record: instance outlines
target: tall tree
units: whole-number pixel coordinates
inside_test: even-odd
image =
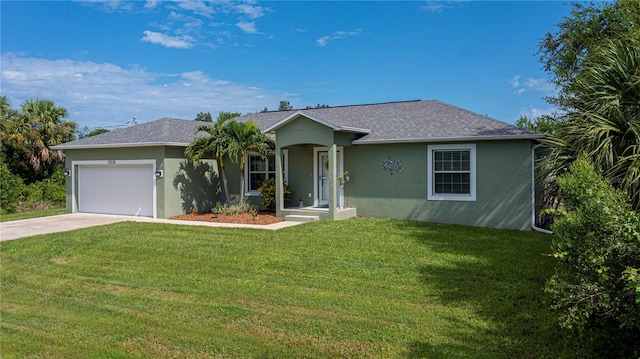
[[[539,60],[543,65],[545,70],[551,74],[551,80],[559,90],[557,96],[548,98],[549,102],[555,104],[562,110],[566,108],[565,97],[571,94],[570,84],[577,74],[582,70],[583,62],[587,59],[589,54],[605,40],[619,38],[635,32],[637,25],[640,21],[640,1],[634,0],[621,0],[616,2],[591,3],[587,5],[580,3],[574,3],[570,16],[564,17],[558,24],[558,31],[554,33],[547,33],[538,45]]]
[[[539,44],[541,59],[559,90],[558,96],[547,99],[560,109],[555,133],[545,141],[550,150],[550,155],[545,158],[541,165],[551,179],[564,172],[580,153],[586,152],[598,170],[618,188],[627,191],[634,208],[640,210],[640,105],[640,0],[622,0],[617,2],[587,5],[575,4],[571,16],[563,19],[558,25],[559,31],[554,34],[548,34]],[[559,189],[558,185],[552,185],[546,197],[557,197]]]
[[[201,112],[197,114],[194,120],[196,121],[207,122],[213,122],[212,116],[211,113],[207,112],[206,113],[202,112]]]
[[[62,151],[50,149],[51,147],[75,139],[76,122],[62,119],[67,116],[67,110],[54,104],[52,100],[27,100],[22,105],[19,113],[11,120],[3,120],[3,130],[6,142],[14,148],[17,152],[21,153],[23,158],[37,177],[46,171],[51,171],[63,158]]]
[[[185,150],[185,156],[189,159],[197,162],[208,156],[213,156],[217,161],[225,195],[225,200],[227,204],[231,204],[231,198],[226,174],[225,159],[228,155],[230,139],[224,127],[231,117],[224,115],[222,111],[214,125],[202,125],[197,127],[195,131],[196,135],[201,134],[205,134],[196,137],[188,146]]]
[[[292,110],[293,108],[289,101],[283,100],[284,101],[280,101],[279,107],[279,111],[283,111]]]
[[[216,122],[222,121],[223,122],[230,120],[237,117],[241,116],[241,113],[237,112],[230,112],[220,111],[217,118],[216,117]]]
[[[314,107],[310,106],[306,106],[306,109],[310,109],[317,108],[315,109],[322,108],[329,108],[330,106],[326,104],[318,104]]]
[[[568,166],[581,152],[586,152],[598,169],[602,170],[605,177],[617,187],[627,192],[635,209],[640,209],[640,28],[636,35],[614,40],[606,40],[598,49],[594,50],[583,64],[583,68],[570,84],[571,94],[565,100],[568,110],[562,117],[555,134],[546,143],[552,151],[546,163],[551,163],[552,174],[557,175],[565,171]]]
[[[240,170],[240,203],[244,203],[245,183],[245,177],[244,173],[245,165],[245,159],[249,153],[257,153],[266,158],[271,153],[275,145],[272,139],[262,132],[254,121],[244,122],[239,122],[232,120],[227,123],[225,128],[229,141],[229,145],[227,154],[232,161],[239,164]]]
[[[521,116],[515,123],[516,126],[530,130],[535,131],[542,134],[552,134],[555,132],[556,124],[556,120],[551,116],[543,115],[532,120],[525,116]]]

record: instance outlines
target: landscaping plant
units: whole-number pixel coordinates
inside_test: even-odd
[[[595,357],[640,358],[640,288],[638,271],[640,267],[640,215],[630,208],[626,195],[606,181],[585,156],[581,156],[571,165],[568,173],[559,177],[558,182],[561,189],[564,208],[553,227],[555,234],[552,246],[554,255],[558,260],[555,273],[547,284],[547,291],[552,297],[552,308],[557,311],[560,322],[566,333],[564,357],[580,358]]]
[[[271,211],[275,211],[276,203],[276,193],[275,178],[269,178],[262,183],[258,190],[263,199],[263,205],[267,210]],[[292,192],[292,188],[285,183],[283,183],[284,201],[287,202],[291,200]]]

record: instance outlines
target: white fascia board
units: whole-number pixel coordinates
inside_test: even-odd
[[[427,138],[429,139],[421,138],[395,139],[385,140],[355,140],[351,142],[354,144],[379,144],[402,143],[424,143],[447,142],[457,142],[480,141],[510,140],[536,140],[546,137],[543,135],[533,135],[529,136],[516,135],[512,136],[488,136],[466,137],[440,138]]]
[[[363,133],[367,134],[371,133],[371,129],[367,129],[359,128],[345,126],[341,126],[336,130],[346,132]]]
[[[123,143],[101,144],[77,145],[65,146],[64,144],[52,147],[52,149],[59,150],[82,149],[89,149],[112,148],[119,148],[142,147],[172,146],[179,147],[185,147],[189,145],[189,143],[165,142],[149,142],[145,143]]]
[[[300,111],[296,111],[295,113],[291,115],[271,126],[263,131],[263,133],[271,133],[279,128],[295,119],[296,117],[301,116],[328,127],[334,130],[338,130],[341,128],[331,123],[309,115],[304,113]]]

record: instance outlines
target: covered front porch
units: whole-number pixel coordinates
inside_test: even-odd
[[[349,185],[344,164],[345,150],[351,146],[351,140],[365,130],[342,129],[297,113],[264,131],[276,135],[275,161],[276,191],[276,215],[288,220],[303,221],[326,220],[340,220],[355,217],[357,213],[356,208],[350,207],[345,193]],[[291,201],[285,203],[284,188],[285,181],[291,187],[293,192]]]

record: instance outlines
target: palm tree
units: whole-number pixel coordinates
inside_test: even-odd
[[[23,103],[20,116],[23,120],[19,121],[24,125],[29,124],[35,130],[31,133],[36,135],[26,139],[30,142],[27,148],[27,159],[30,165],[36,173],[41,173],[47,170],[51,170],[63,157],[62,151],[58,150],[52,150],[49,148],[74,139],[76,126],[74,122],[62,119],[68,115],[66,108],[55,106],[54,102],[50,100],[28,100]]]
[[[244,173],[245,165],[245,159],[249,153],[257,153],[266,158],[271,153],[275,146],[274,141],[262,132],[254,121],[242,122],[238,122],[232,119],[225,127],[227,135],[230,140],[227,154],[234,163],[239,163],[240,171],[240,203],[244,203],[245,183],[245,177]]]
[[[220,171],[220,175],[222,179],[226,203],[231,205],[231,200],[226,173],[225,164],[225,156],[227,156],[227,151],[229,147],[229,139],[225,130],[223,129],[228,118],[219,116],[217,120],[213,126],[209,125],[200,125],[195,129],[196,134],[201,133],[205,133],[208,135],[198,137],[191,142],[185,151],[185,156],[189,159],[197,162],[208,155],[212,155],[217,161]]]
[[[551,152],[544,162],[544,166],[549,169],[550,176],[554,177],[564,172],[573,161],[582,153],[586,153],[593,163],[614,186],[627,192],[635,209],[640,209],[640,30],[632,37],[606,41],[589,56],[571,84],[567,106],[555,133],[546,142]]]
[[[26,161],[26,165],[37,175],[53,169],[63,158],[62,150],[51,150],[50,147],[75,139],[76,122],[61,119],[67,115],[67,109],[56,106],[51,100],[29,100],[24,102],[19,112],[11,111],[8,100],[2,99],[2,134],[3,140]]]

